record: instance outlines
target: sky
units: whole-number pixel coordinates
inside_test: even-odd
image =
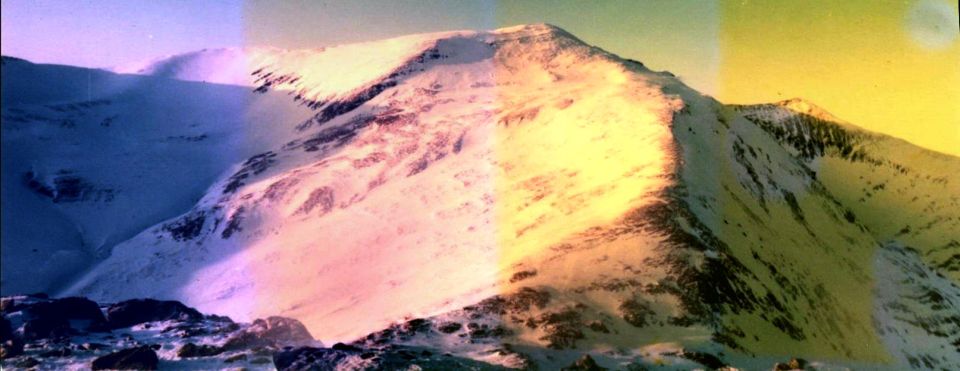
[[[442,1],[428,0],[278,1],[244,0],[172,1],[2,0],[2,53],[38,62],[95,67],[111,67],[204,48],[261,45],[289,48],[312,48],[417,33],[464,29],[488,29],[519,24],[545,22],[560,26],[586,42],[659,70],[670,70],[691,86],[726,103],[757,103],[802,97],[861,127],[893,135],[938,151],[960,155],[960,87],[960,46],[956,2],[947,0],[871,1],[828,0],[810,1],[560,1]]]
[[[888,134],[943,152],[960,156],[960,34],[956,1],[875,1],[819,0],[816,6],[809,6],[810,2],[786,1],[774,7],[753,6],[750,2],[732,2],[723,4],[723,25],[720,33],[721,59],[717,97],[727,103],[746,103],[802,97],[815,103],[840,118],[862,127]]]

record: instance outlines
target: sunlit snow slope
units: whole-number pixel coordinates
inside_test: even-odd
[[[872,367],[959,368],[960,296],[959,160],[852,127],[802,99],[757,106],[726,106],[689,88],[668,72],[655,72],[585,44],[564,31],[546,24],[481,32],[449,32],[311,50],[242,49],[202,51],[119,69],[137,76],[5,60],[3,81],[4,291],[47,290],[68,279],[74,283],[63,292],[105,301],[146,296],[181,300],[204,311],[247,319],[278,314],[301,319],[320,340],[419,344],[503,365],[566,366],[587,351],[604,367],[669,365],[689,369],[700,353],[723,354],[723,362],[757,368],[791,356]],[[7,269],[10,260],[51,264],[42,286],[27,270]],[[68,271],[40,258],[52,251],[86,257]],[[74,83],[39,80],[58,70]],[[57,107],[84,103],[90,107],[57,111]],[[53,226],[41,233],[36,220]]]
[[[113,255],[76,286],[77,292],[98,297],[155,295],[181,298],[204,309],[244,317],[275,313],[298,317],[327,337],[347,339],[384,327],[397,318],[461,306],[498,292],[504,269],[521,257],[533,255],[575,229],[608,223],[664,186],[663,173],[672,165],[668,152],[670,114],[679,101],[666,97],[642,76],[604,54],[549,26],[484,33],[456,33],[410,37],[359,46],[332,48],[313,54],[278,52],[272,62],[253,69],[258,91],[284,91],[317,111],[284,131],[289,140],[250,157],[212,187],[190,212],[147,231],[115,248]],[[335,65],[344,59],[340,48],[358,56],[342,79],[329,87],[319,82],[340,74]],[[365,54],[395,56],[384,51],[400,43],[399,58],[369,57]]]

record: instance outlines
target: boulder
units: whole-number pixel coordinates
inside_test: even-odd
[[[23,328],[23,336],[25,340],[33,340],[51,338],[58,338],[71,335],[72,331],[68,320],[61,318],[36,318],[25,321]]]
[[[588,354],[585,354],[572,364],[562,369],[562,371],[602,371],[607,369],[602,367],[598,365],[592,357]]]
[[[87,331],[100,329],[106,321],[97,303],[85,298],[75,297],[63,298],[37,302],[23,307],[25,321],[24,326],[23,337],[28,340],[59,337],[71,335],[74,330]]]
[[[264,319],[258,319],[249,327],[239,331],[230,337],[222,347],[226,350],[246,349],[265,346],[276,346],[284,344],[292,344],[309,342],[314,340],[304,325],[297,320],[283,317],[273,316]]]
[[[224,349],[220,347],[208,345],[197,345],[193,343],[187,343],[180,348],[177,353],[178,357],[184,358],[208,357],[217,355],[224,352]]]
[[[349,351],[358,352],[362,350],[362,349],[356,346],[342,343],[339,342],[334,344],[334,345],[330,348],[334,350]]]
[[[803,359],[797,358],[792,358],[789,362],[785,363],[776,363],[773,368],[774,371],[804,370],[807,365],[807,361]]]
[[[788,364],[789,366],[794,368],[795,369],[805,369],[807,365],[807,361],[805,359],[797,358],[793,358]]]
[[[99,324],[105,322],[105,318],[97,303],[88,299],[80,297],[67,297],[53,300],[36,302],[24,308],[26,315],[32,317],[57,317],[77,321],[89,321],[93,324]]]
[[[156,370],[159,362],[158,355],[148,346],[141,346],[141,347],[126,349],[103,356],[97,358],[93,361],[91,366],[93,370]]]
[[[114,304],[108,307],[107,312],[107,325],[112,329],[124,328],[143,323],[168,320],[191,321],[198,321],[203,319],[203,315],[198,311],[183,304],[177,301],[163,301],[151,299],[135,299]]]
[[[710,369],[719,369],[726,367],[726,363],[718,357],[710,353],[693,351],[684,350],[680,355],[682,357],[698,363],[707,367]]]
[[[462,324],[458,322],[444,322],[437,326],[437,330],[443,333],[448,334],[454,333],[462,329]]]

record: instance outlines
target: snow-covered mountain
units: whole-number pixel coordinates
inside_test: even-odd
[[[725,105],[688,87],[670,73],[654,71],[591,46],[551,25],[529,25],[484,32],[447,32],[311,50],[248,49],[206,50],[117,69],[124,74],[3,59],[3,294],[45,291],[109,301],[146,297],[180,300],[201,310],[246,321],[275,314],[299,319],[323,343],[355,341],[365,347],[397,343],[437,349],[467,358],[511,367],[538,366],[548,369],[572,364],[586,352],[602,367],[691,367],[718,363],[753,369],[796,356],[814,361],[822,369],[839,365],[875,368],[960,368],[960,160],[856,127],[801,99],[751,106]]]

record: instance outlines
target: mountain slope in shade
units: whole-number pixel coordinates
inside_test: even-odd
[[[88,265],[108,255],[114,245],[130,238],[146,228],[188,210],[230,166],[256,153],[260,147],[278,145],[283,126],[310,112],[281,93],[256,94],[243,87],[195,83],[149,77],[117,75],[102,71],[63,66],[39,65],[4,56],[3,71],[3,213],[3,259],[3,266],[3,293],[56,291]]]
[[[239,152],[203,145],[209,156],[233,164],[220,170],[185,213],[160,220],[123,242],[65,292],[109,301],[141,296],[179,299],[202,310],[247,319],[268,315],[295,316],[323,341],[357,341],[361,345],[405,344],[435,348],[478,360],[510,366],[565,367],[587,352],[604,367],[657,366],[688,368],[708,355],[738,367],[768,367],[771,361],[801,356],[826,366],[957,368],[958,244],[960,160],[851,126],[802,99],[757,106],[726,106],[691,89],[670,74],[654,72],[590,46],[552,25],[531,25],[493,31],[432,34],[311,51],[251,50],[202,51],[131,69],[155,77],[113,76],[209,89],[217,81],[242,87],[244,102],[269,102],[240,109],[276,121]],[[4,87],[4,158],[10,112],[45,109],[42,102],[24,101],[9,108]],[[21,139],[31,145],[60,129],[46,127]],[[64,157],[34,155],[36,163],[59,165]],[[39,198],[34,209],[59,211],[56,202]],[[83,211],[112,221],[125,215]],[[63,229],[80,222],[66,218]]]
[[[792,100],[772,105],[742,106],[736,107],[749,119],[765,129],[816,173],[818,178],[837,200],[850,209],[845,218],[857,221],[880,242],[899,241],[920,251],[925,262],[956,282],[960,280],[960,198],[957,192],[960,181],[960,164],[955,157],[917,147],[902,140],[866,131],[832,118],[814,113],[825,111],[805,102],[806,111],[798,111]]]

